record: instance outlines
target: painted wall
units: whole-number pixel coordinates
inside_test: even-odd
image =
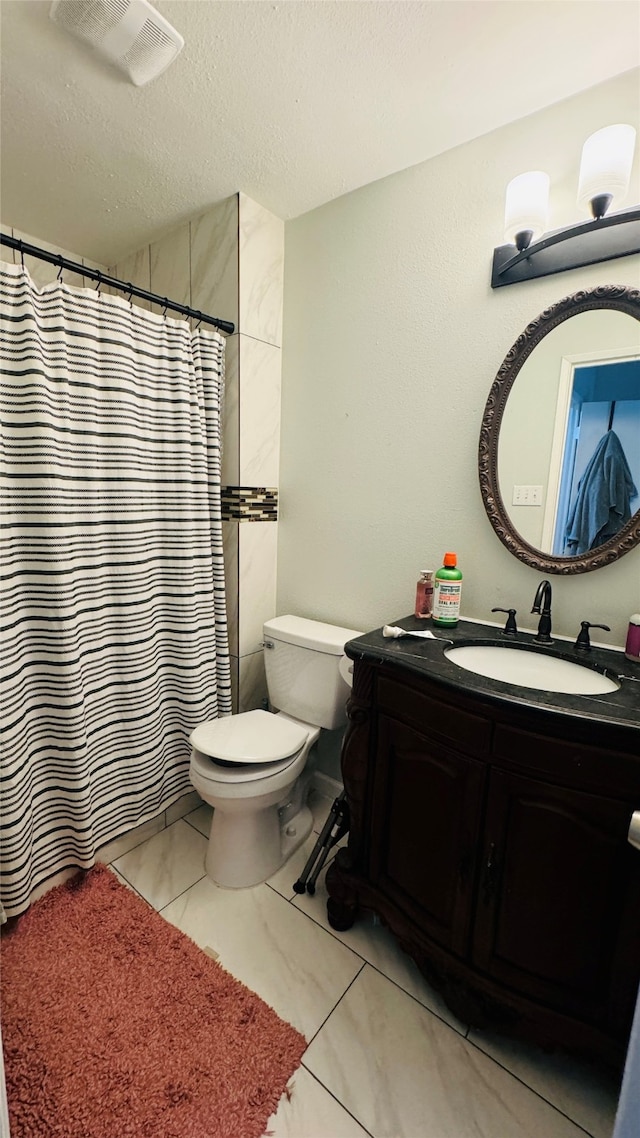
[[[509,348],[530,320],[555,301],[582,288],[609,282],[640,286],[640,255],[496,290],[489,288],[492,251],[502,240],[504,189],[510,178],[526,169],[547,169],[552,183],[550,229],[580,220],[575,203],[581,144],[592,131],[614,122],[640,122],[640,80],[636,71],[415,167],[355,191],[286,225],[283,371],[277,609],[367,630],[412,612],[418,569],[439,566],[445,550],[456,550],[464,575],[462,615],[490,619],[492,606],[516,607],[521,627],[534,627],[529,613],[540,574],[518,561],[500,544],[486,516],[478,487],[477,452],[481,416],[491,383]],[[575,636],[583,619],[612,625],[605,642],[623,645],[629,613],[640,610],[640,548],[610,567],[570,578],[552,577],[555,631]],[[640,200],[640,178],[637,156],[627,205]]]

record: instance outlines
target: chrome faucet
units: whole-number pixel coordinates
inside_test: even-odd
[[[538,643],[547,645],[553,643],[551,636],[551,611],[552,591],[551,586],[549,581],[545,579],[539,585],[536,592],[533,605],[531,612],[541,614],[537,634],[534,640]]]

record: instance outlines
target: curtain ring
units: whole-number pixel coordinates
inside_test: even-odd
[[[128,296],[127,298],[131,308],[132,307],[133,287],[132,283],[128,282],[128,287],[129,291]]]
[[[167,310],[169,302],[168,303],[168,298],[164,297],[164,305],[162,313],[162,317],[166,317]]]
[[[19,239],[19,249],[21,261],[21,266],[24,270],[25,265],[24,264],[24,252],[23,243],[22,239]]]
[[[97,288],[96,290],[98,297],[102,294],[100,292],[102,284],[102,276],[101,272],[97,269]]]
[[[63,261],[62,257],[59,253],[58,258],[58,262],[59,266],[57,276],[57,281],[62,283]]]
[[[196,314],[198,318],[198,319],[194,330],[198,330],[201,324],[202,320],[202,313],[198,310]]]

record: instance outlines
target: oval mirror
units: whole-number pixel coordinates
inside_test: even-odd
[[[609,285],[578,292],[559,301],[530,323],[509,351],[492,386],[482,420],[479,449],[480,490],[490,522],[503,544],[524,563],[543,572],[561,574],[586,573],[616,560],[640,543],[640,289]]]

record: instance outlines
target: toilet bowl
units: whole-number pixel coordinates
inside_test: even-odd
[[[345,723],[349,683],[339,669],[344,643],[360,633],[298,617],[281,617],[264,624],[265,667],[269,692],[277,713],[255,710],[207,722],[196,727],[191,736],[190,781],[203,800],[214,808],[204,868],[215,883],[228,888],[243,888],[257,885],[273,875],[308,837],[314,821],[306,800],[314,764],[308,759],[322,727],[334,728]]]
[[[192,734],[191,782],[202,798],[215,808],[205,862],[207,873],[217,884],[230,888],[241,888],[261,883],[271,876],[307,837],[312,827],[312,813],[302,801],[305,789],[301,780],[311,746],[319,736],[319,728],[306,728],[280,715],[258,710],[200,725]],[[232,733],[224,729],[233,724],[238,747],[246,738],[251,756],[235,761],[229,757],[229,749],[221,746],[220,734],[227,740]],[[298,810],[291,810],[294,787],[300,802]],[[217,758],[210,757],[214,748]]]

